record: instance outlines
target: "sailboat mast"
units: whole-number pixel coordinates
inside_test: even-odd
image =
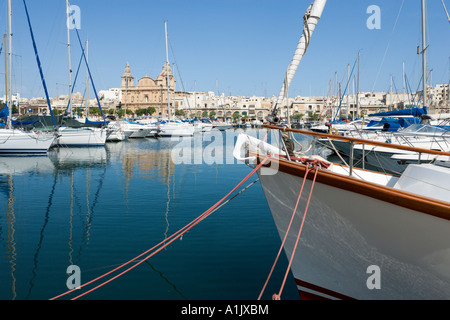
[[[7,74],[8,76],[7,67],[7,54],[6,54],[8,49],[7,46],[7,34],[4,34],[4,38],[5,54],[5,86],[5,94],[9,93],[8,92],[8,81]]]
[[[309,45],[310,39],[321,16],[327,0],[315,0],[309,8],[307,12],[304,17],[304,27],[303,32],[299,41],[293,58],[286,72],[284,81],[277,100],[276,106],[281,106],[283,100],[286,95],[287,88],[289,87],[299,65],[301,60],[305,53]],[[274,114],[277,111],[275,106]]]
[[[168,97],[167,95],[168,103],[168,114],[169,122],[171,119],[170,100],[170,90],[169,71],[169,66],[168,49],[167,30],[167,23],[165,20],[165,35],[166,53],[166,68],[167,86],[167,91]]]
[[[422,69],[423,77],[423,106],[426,107],[427,105],[427,66],[426,49],[427,51],[426,42],[426,4],[425,0],[422,0],[422,51],[422,63],[423,71]]]
[[[7,127],[8,129],[12,129],[12,107],[13,109],[12,100],[12,88],[11,90],[12,83],[11,79],[12,71],[12,15],[11,0],[8,0],[8,46],[7,50],[8,60],[8,71],[7,80],[8,84],[7,93],[7,105],[9,109],[9,115],[7,121]]]
[[[68,111],[71,116],[72,114],[72,84],[71,75],[72,71],[71,64],[71,51],[70,46],[71,48],[70,39],[69,16],[70,12],[69,11],[69,2],[70,1],[66,0],[66,9],[67,29],[67,37],[68,57],[68,65],[69,85],[69,95],[68,99],[69,99],[68,107]]]
[[[405,65],[403,61],[402,66],[402,71],[403,87],[403,109],[405,108],[406,102],[406,95],[405,97],[406,92],[405,75]]]
[[[356,99],[357,111],[356,118],[360,117],[360,107],[359,92],[360,74],[360,51],[358,51],[358,65],[357,80],[356,95]]]
[[[85,49],[86,56],[85,54],[86,62],[86,72],[87,76],[86,83],[87,88],[86,103],[86,119],[88,119],[89,114],[89,110],[90,104],[89,106],[90,98],[90,79],[88,67],[88,39],[86,39],[86,46],[85,44],[86,51]],[[126,118],[126,115],[125,116]]]
[[[194,118],[198,117],[197,116],[197,100],[196,85],[196,79],[194,82],[194,96],[195,112],[195,116]]]

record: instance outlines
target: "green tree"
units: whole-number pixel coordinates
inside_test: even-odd
[[[123,109],[121,109],[116,112],[118,117],[120,117],[120,118],[124,116],[125,112]]]
[[[303,115],[305,114],[297,113],[293,115],[292,114],[291,118],[296,119],[301,119],[305,116]]]
[[[147,109],[137,109],[135,112],[137,116],[142,116],[147,113]]]
[[[185,115],[185,114],[184,110],[176,110],[175,112],[175,116],[184,117]]]

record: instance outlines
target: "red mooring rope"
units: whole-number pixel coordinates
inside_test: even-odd
[[[303,190],[304,185],[308,175],[311,170],[310,166],[315,169],[314,177],[312,181],[312,185],[306,205],[302,220],[293,250],[285,274],[281,287],[278,294],[273,294],[272,299],[275,300],[280,300],[281,295],[293,260],[300,237],[303,227],[309,205],[312,193],[314,188],[315,182],[317,175],[319,166],[321,163],[321,161],[316,159],[311,161],[312,160],[308,159],[309,165],[307,165],[302,184],[297,200],[295,207],[293,212],[287,229],[281,245],[273,265],[271,269],[267,279],[259,295],[258,300],[260,300],[271,277],[280,255],[283,249],[295,215]]]
[[[184,227],[166,239],[162,241],[153,247],[132,259],[127,262],[108,272],[84,284],[77,288],[68,291],[52,298],[49,300],[54,300],[73,292],[97,281],[124,267],[134,261],[161,246],[161,247],[132,266],[106,281],[87,291],[71,299],[71,300],[75,300],[86,295],[91,292],[103,286],[133,269],[150,258],[157,253],[162,250],[189,230],[204,219],[207,216],[221,203],[254,174],[267,160],[272,155],[268,155],[235,187],[224,197],[214,205]]]

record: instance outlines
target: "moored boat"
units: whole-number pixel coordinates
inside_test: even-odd
[[[285,239],[283,246],[288,259],[292,259],[291,270],[303,299],[449,299],[450,295],[450,191],[448,184],[450,177],[450,161],[437,161],[431,164],[409,165],[402,175],[397,176],[331,163],[318,157],[301,157],[289,156],[281,149],[278,153],[271,151],[271,167],[261,167],[258,173],[262,187],[281,239]],[[271,146],[257,139],[246,137],[237,141],[235,155],[242,151],[250,155],[239,160],[261,162],[268,154]],[[374,289],[371,285],[372,268],[377,269],[382,280],[380,288]],[[298,208],[296,204],[303,183],[306,194],[301,197]],[[429,150],[435,154],[449,157],[450,153]]]

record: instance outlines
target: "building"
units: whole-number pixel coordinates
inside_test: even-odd
[[[154,79],[153,79],[147,75],[139,79],[137,85],[134,84],[134,77],[132,76],[131,69],[127,62],[122,78],[121,95],[121,108],[125,108],[132,111],[134,113],[139,109],[145,109],[150,107],[154,107],[156,111],[156,115],[163,117],[168,117],[168,111],[167,107],[168,103],[167,84],[167,77],[169,77],[169,85],[171,113],[172,115],[174,111],[174,102],[176,83],[170,66],[168,66],[168,71],[166,64],[162,68],[162,72]]]

